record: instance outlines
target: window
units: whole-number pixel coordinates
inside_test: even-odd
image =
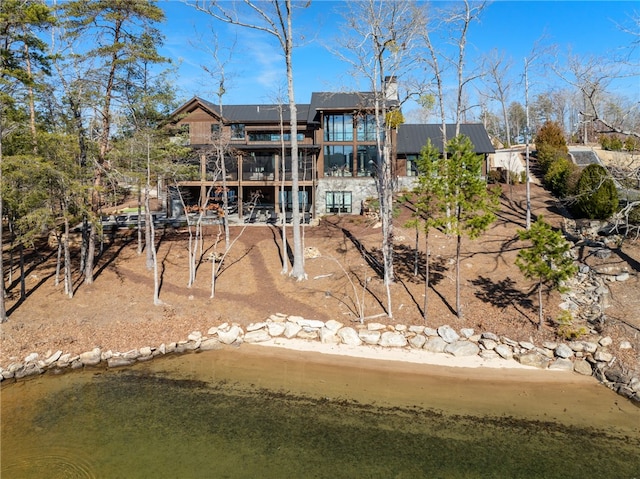
[[[410,176],[413,177],[418,176],[418,169],[417,165],[418,155],[408,155],[406,159],[406,176]]]
[[[264,132],[257,131],[253,132],[249,132],[248,135],[249,141],[256,142],[277,142],[281,141],[281,137],[280,133]],[[286,132],[283,136],[285,142],[291,141],[291,134]],[[304,141],[304,133],[298,133],[297,136],[298,141]]]
[[[334,141],[338,142],[345,141],[353,141],[353,116],[350,114],[341,114],[339,115],[326,115],[324,118],[324,137],[325,141]]]
[[[212,123],[211,126],[211,139],[214,141],[218,140],[220,136],[220,124],[218,123]]]
[[[373,176],[375,172],[376,168],[378,155],[376,146],[358,146],[357,161],[357,176]]]
[[[231,139],[234,140],[240,140],[245,139],[245,125],[243,124],[232,124],[230,125],[231,133]]]
[[[353,152],[353,146],[332,145],[330,146],[325,146],[324,167],[325,176],[352,176]]]
[[[326,209],[327,213],[351,213],[352,209],[352,192],[348,191],[328,191],[326,194]]]
[[[368,114],[358,119],[357,124],[357,141],[376,141],[376,126],[375,115]]]

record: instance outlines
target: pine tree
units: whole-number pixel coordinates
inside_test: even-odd
[[[545,286],[549,292],[555,290],[562,290],[562,283],[577,272],[577,268],[570,255],[571,244],[565,239],[560,231],[553,230],[551,226],[540,216],[531,226],[530,230],[519,230],[518,235],[520,240],[530,242],[530,246],[519,250],[515,263],[527,278],[535,280],[537,284],[539,319],[538,328],[542,328],[543,318],[543,310],[542,293]]]

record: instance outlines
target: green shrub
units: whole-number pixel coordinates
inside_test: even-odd
[[[633,137],[630,136],[625,139],[624,144],[624,149],[629,152],[632,152],[640,148],[640,141],[637,139]]]
[[[618,137],[612,137],[610,143],[610,150],[613,151],[622,151],[623,147],[623,145],[622,140]]]
[[[502,175],[500,171],[496,170],[490,170],[487,179],[488,183],[493,184],[499,183],[502,179]]]
[[[544,184],[550,191],[561,198],[568,196],[572,191],[572,179],[576,174],[579,168],[569,160],[565,158],[559,158],[550,165],[544,176]]]
[[[576,212],[581,216],[591,219],[607,219],[617,210],[619,201],[617,190],[613,181],[604,167],[596,164],[590,164],[582,172],[577,183],[575,193],[577,197],[575,208]]]
[[[584,326],[575,326],[573,323],[573,319],[572,314],[568,311],[562,311],[556,319],[557,327],[557,335],[561,338],[567,340],[573,340],[578,339],[588,333],[588,329]]]
[[[599,140],[600,146],[601,144],[602,149],[606,150],[610,150],[610,139],[608,136],[604,135],[600,135]]]

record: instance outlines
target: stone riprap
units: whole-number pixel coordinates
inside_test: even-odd
[[[23,362],[16,362],[0,368],[0,380],[18,379],[51,371],[55,373],[87,367],[100,367],[115,368],[129,366],[139,361],[144,361],[167,354],[220,349],[227,345],[267,342],[275,338],[286,339],[302,339],[330,344],[342,344],[359,347],[379,347],[393,349],[409,349],[455,356],[478,356],[484,359],[514,360],[526,365],[545,369],[569,371],[584,375],[592,375],[620,394],[640,403],[640,378],[628,374],[617,364],[610,337],[601,337],[592,341],[573,341],[562,343],[546,341],[539,346],[527,341],[518,341],[488,332],[477,333],[468,327],[458,332],[446,324],[436,329],[423,326],[387,325],[380,323],[372,323],[354,326],[346,326],[334,319],[326,322],[278,313],[261,322],[252,323],[244,329],[238,325],[225,323],[211,328],[204,334],[198,331],[189,332],[186,340],[161,345],[154,347],[148,346],[124,352],[102,351],[99,347],[75,356],[57,351],[43,359],[36,353],[27,354]]]

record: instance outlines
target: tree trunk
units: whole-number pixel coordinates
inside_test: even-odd
[[[19,250],[19,256],[20,278],[20,299],[23,300],[26,298],[26,283],[24,265],[24,247],[22,243],[20,243]]]
[[[542,291],[542,282],[538,282],[538,293],[539,311],[539,315],[538,330],[542,329],[543,323],[543,312]]]
[[[428,321],[428,295],[429,283],[430,265],[429,242],[429,232],[425,231],[425,277],[424,300],[424,311],[423,315],[425,323]]]
[[[85,279],[84,280],[84,284],[88,285],[93,283],[94,278],[93,275],[94,264],[95,248],[95,225],[92,223],[90,223],[89,228],[89,232],[87,245],[87,249],[84,272]]]
[[[138,181],[137,216],[137,254],[141,255],[143,250],[142,225],[142,190],[141,183],[142,182]]]
[[[460,264],[461,248],[462,236],[458,233],[456,244],[456,312],[458,318],[462,318],[462,310],[460,298]]]
[[[64,281],[65,293],[69,298],[73,298],[73,287],[71,273],[71,263],[69,245],[69,235],[70,231],[68,218],[65,217],[63,241],[64,257]]]
[[[146,255],[146,267],[148,272],[156,267],[153,250],[155,246],[154,241],[155,233],[154,229],[153,218],[150,207],[150,190],[149,183],[147,183],[145,187],[144,201],[145,215],[145,233]]]

